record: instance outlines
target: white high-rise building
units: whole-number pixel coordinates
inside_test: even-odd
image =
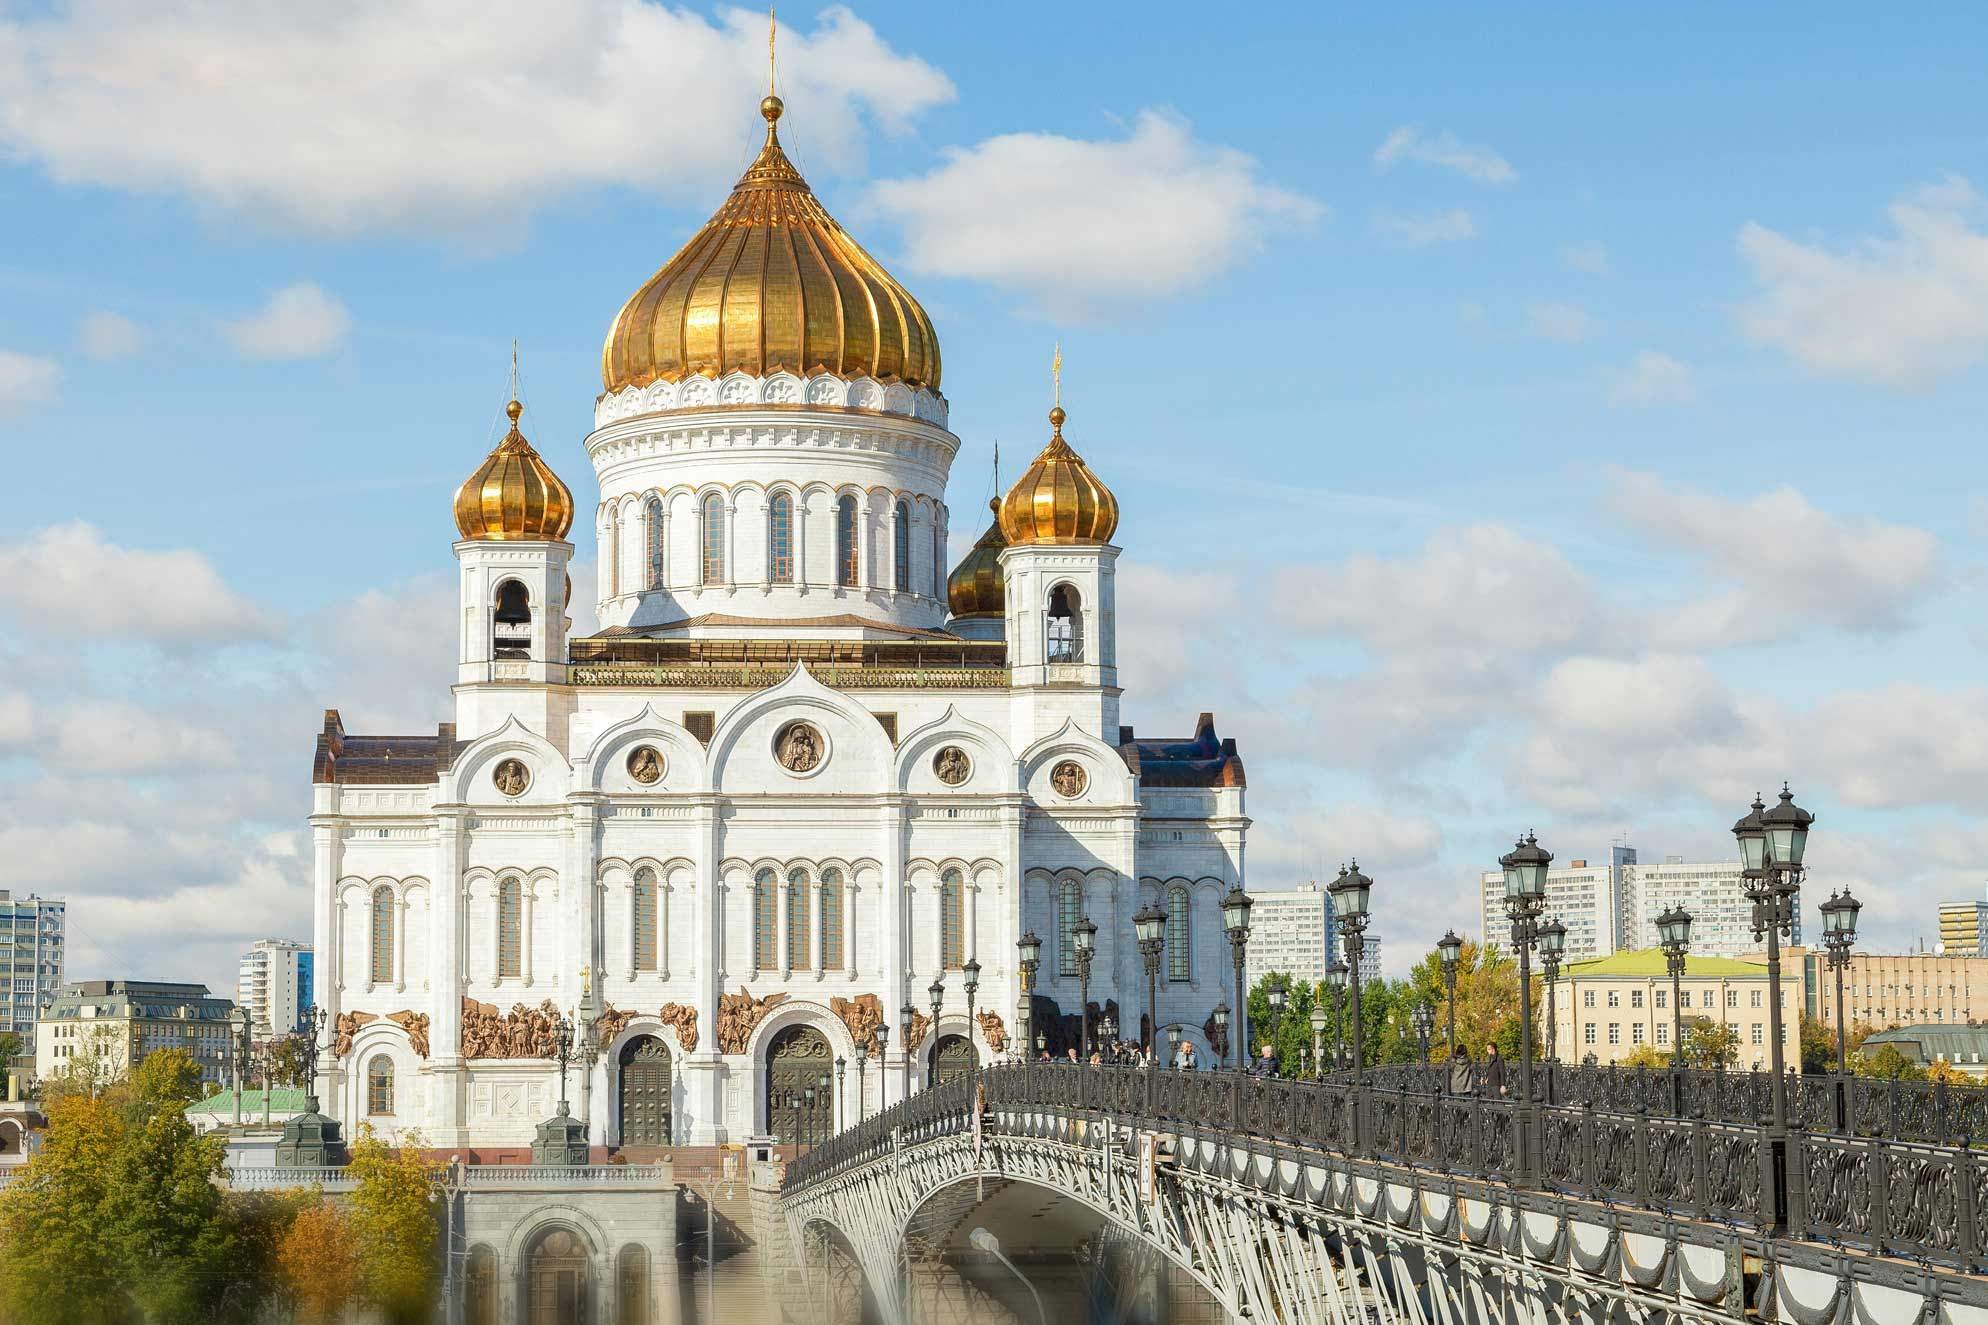
[[[1617,950],[1616,911],[1618,865],[1575,859],[1550,866],[1547,878],[1547,900],[1544,915],[1557,918],[1567,927],[1565,954],[1571,960],[1607,955]],[[1510,951],[1511,926],[1505,907],[1505,889],[1502,871],[1485,871],[1481,876],[1481,934],[1503,950]]]
[[[1290,976],[1293,981],[1313,985],[1325,980],[1330,964],[1338,958],[1333,902],[1325,884],[1311,880],[1294,888],[1262,890],[1251,894],[1250,936],[1245,956],[1245,977],[1250,989],[1264,976],[1275,971]]]
[[[10,1032],[18,1036],[24,1058],[31,1058],[35,1048],[39,1014],[53,999],[64,977],[66,901],[29,895],[17,897],[9,890],[0,889],[0,1033]]]
[[[250,1011],[253,1035],[258,1039],[289,1034],[298,1026],[302,1013],[313,1004],[313,963],[310,945],[290,940],[262,939],[240,958],[236,1004]]]

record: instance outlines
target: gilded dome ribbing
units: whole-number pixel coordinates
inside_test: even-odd
[[[1005,613],[1005,596],[999,558],[1007,543],[1000,525],[1000,499],[991,499],[988,505],[993,517],[989,527],[948,577],[947,586],[950,613],[955,618],[984,617],[1002,617]]]
[[[1118,501],[1060,434],[1066,415],[1059,405],[1049,413],[1054,432],[1051,440],[1002,500],[999,519],[1001,530],[1010,545],[1108,543],[1118,523]]]
[[[562,541],[570,528],[575,510],[571,493],[520,432],[518,423],[523,407],[514,398],[506,408],[511,422],[509,433],[459,488],[454,505],[455,519],[463,539],[489,541]]]
[[[606,392],[699,374],[713,377],[736,369],[759,377],[781,369],[802,376],[825,372],[846,378],[865,376],[939,389],[941,368],[938,342],[930,320],[918,302],[827,213],[780,147],[775,126],[783,104],[771,95],[760,106],[768,127],[765,144],[722,207],[690,241],[625,303],[608,332],[601,361]]]

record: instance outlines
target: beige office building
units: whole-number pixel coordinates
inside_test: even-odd
[[[1853,952],[1842,976],[1847,1027],[1864,1024],[1880,1028],[1926,1024],[1966,1024],[1988,1019],[1988,957],[1914,953],[1893,955]],[[1836,978],[1822,952],[1809,953],[1804,969],[1809,992],[1807,1009],[1832,1029],[1837,1025]]]
[[[1590,1055],[1602,1066],[1619,1061],[1646,1043],[1667,1054],[1673,1051],[1672,1020],[1680,1010],[1686,1023],[1701,1017],[1731,1025],[1738,1037],[1737,1069],[1767,1068],[1770,1058],[1768,980],[1764,964],[1723,957],[1689,957],[1680,983],[1681,1007],[1672,1008],[1672,984],[1663,952],[1647,948],[1565,965],[1553,991],[1556,1055],[1562,1062],[1580,1063]],[[1799,1063],[1799,1020],[1803,954],[1797,949],[1785,957],[1783,988],[1783,1045],[1787,1063]]]

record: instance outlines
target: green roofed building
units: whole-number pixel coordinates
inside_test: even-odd
[[[1765,964],[1722,956],[1689,957],[1678,985],[1682,1004],[1674,1009],[1667,960],[1660,948],[1621,951],[1606,957],[1566,963],[1554,988],[1552,1013],[1556,1055],[1562,1062],[1616,1063],[1646,1044],[1668,1055],[1673,1049],[1673,1018],[1680,1010],[1686,1024],[1701,1017],[1732,1026],[1738,1038],[1737,1070],[1768,1067],[1770,1062],[1768,983]],[[1784,963],[1782,988],[1784,1053],[1787,1063],[1799,1063],[1799,1016],[1801,1004],[1801,954],[1796,950]]]
[[[291,1118],[303,1114],[305,1107],[305,1093],[302,1088],[278,1086],[266,1094],[262,1089],[244,1089],[241,1093],[241,1120],[244,1127],[262,1128],[266,1115],[272,1126],[279,1126]],[[236,1114],[234,1091],[225,1090],[189,1105],[186,1111],[196,1130],[203,1133],[223,1130],[233,1126]]]
[[[1889,1028],[1863,1040],[1862,1052],[1869,1053],[1886,1044],[1894,1046],[1908,1059],[1923,1066],[1942,1060],[1974,1078],[1988,1078],[1988,1027],[1976,1024],[1918,1024]]]

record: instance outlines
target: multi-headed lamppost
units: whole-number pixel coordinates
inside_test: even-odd
[[[1681,987],[1681,977],[1685,970],[1689,946],[1692,916],[1681,907],[1675,906],[1659,914],[1657,922],[1661,948],[1666,958],[1668,972],[1672,983],[1671,999],[1673,1014],[1673,1067],[1680,1070],[1685,1066]]]
[[[1733,825],[1742,856],[1742,884],[1752,905],[1752,924],[1755,940],[1766,940],[1768,983],[1772,1117],[1770,1134],[1771,1170],[1777,1228],[1787,1220],[1787,1086],[1785,1074],[1779,938],[1791,936],[1798,904],[1803,853],[1813,816],[1795,804],[1785,783],[1777,805],[1768,810],[1757,795],[1749,813]]]
[[[1520,1182],[1525,1186],[1537,1185],[1536,1111],[1534,1107],[1532,1072],[1533,1048],[1531,1002],[1531,952],[1538,940],[1538,918],[1545,904],[1547,870],[1553,858],[1530,833],[1500,860],[1504,876],[1506,909],[1511,922],[1512,941],[1520,962],[1521,1054],[1517,1119]]]
[[[1372,879],[1361,872],[1355,859],[1349,869],[1343,868],[1330,888],[1337,924],[1343,935],[1351,998],[1353,1082],[1356,1088],[1364,1085],[1364,1054],[1360,975],[1361,962],[1364,955],[1364,933],[1369,921],[1369,908]],[[1360,1101],[1364,1092],[1355,1089],[1351,1136],[1355,1154],[1360,1150],[1362,1133]]]
[[[1463,940],[1452,931],[1448,931],[1438,943],[1442,975],[1445,988],[1447,1011],[1447,1056],[1454,1060],[1456,1049],[1456,1031],[1455,1024],[1456,1002],[1456,988],[1460,957]]]
[[[1090,1054],[1090,1027],[1088,989],[1092,961],[1095,950],[1095,937],[1098,927],[1085,916],[1073,927],[1071,933],[1074,943],[1075,957],[1080,984],[1080,1040],[1079,1061],[1088,1063]]]
[[[1546,1025],[1545,1030],[1545,1059],[1550,1062],[1557,1058],[1555,1042],[1556,1030],[1555,988],[1565,948],[1566,928],[1556,917],[1539,927],[1538,937],[1546,986],[1545,997]]]
[[[1244,978],[1246,950],[1250,932],[1249,920],[1252,901],[1240,886],[1234,886],[1225,894],[1220,904],[1225,931],[1231,946],[1234,975],[1234,989],[1236,1065],[1240,1068],[1248,1067],[1249,1041],[1248,1007]]]
[[[1430,1038],[1434,1028],[1434,1011],[1432,1005],[1425,1001],[1418,1001],[1411,1014],[1411,1022],[1418,1036],[1421,1065],[1425,1068],[1429,1066]]]
[[[1143,960],[1148,989],[1148,1025],[1144,1043],[1148,1056],[1149,1070],[1157,1067],[1160,1055],[1159,1036],[1159,1014],[1156,995],[1157,977],[1164,948],[1167,912],[1154,901],[1133,916],[1138,949]]]
[[[1019,1035],[1023,1062],[1029,1062],[1033,1057],[1030,1048],[1032,1042],[1032,1003],[1041,950],[1041,940],[1030,930],[1017,941],[1018,961],[1021,988],[1017,1008]]]
[[[1819,908],[1824,920],[1823,942],[1827,952],[1827,964],[1834,974],[1836,999],[1837,1079],[1835,1090],[1837,1102],[1837,1129],[1845,1132],[1848,1126],[1846,1013],[1844,1003],[1844,977],[1856,939],[1857,917],[1862,904],[1845,889],[1835,894]]]
[[[1330,1002],[1331,1058],[1333,1071],[1343,1068],[1345,1058],[1340,1010],[1342,994],[1346,987],[1348,979],[1348,969],[1345,963],[1335,959],[1327,969],[1327,984]]]
[[[963,967],[962,978],[962,987],[966,998],[967,1026],[966,1034],[970,1047],[973,1041],[975,1004],[981,971],[981,967],[976,958],[969,958]],[[974,1054],[975,1066],[979,1064],[977,1048]]]

